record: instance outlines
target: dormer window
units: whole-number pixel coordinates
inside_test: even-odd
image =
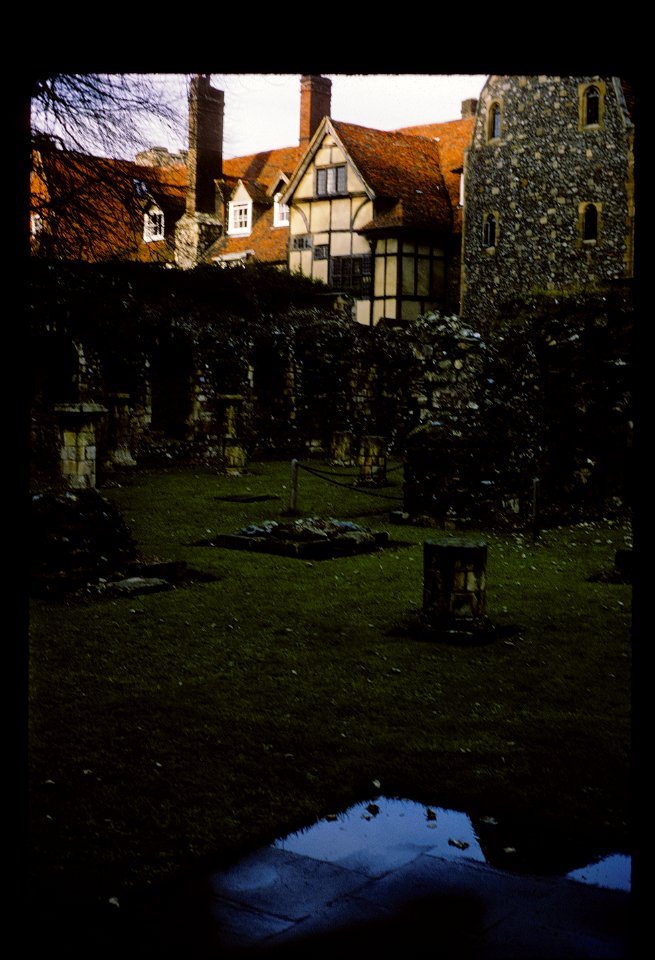
[[[231,235],[244,235],[251,233],[252,223],[252,203],[232,202],[229,205],[229,224],[228,233]]]
[[[143,238],[146,243],[162,240],[165,236],[164,229],[164,213],[159,207],[153,207],[144,214],[144,229]]]
[[[274,226],[288,226],[289,222],[289,206],[281,202],[282,193],[276,193],[274,197]]]

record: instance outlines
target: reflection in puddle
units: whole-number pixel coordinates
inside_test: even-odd
[[[355,869],[359,866],[392,869],[412,860],[425,848],[431,855],[454,860],[463,859],[488,862],[471,819],[463,813],[438,807],[429,807],[412,801],[379,797],[354,805],[344,812],[322,820],[312,826],[277,841],[274,846],[291,852]],[[615,855],[565,874],[569,879],[611,889],[630,890],[630,856]],[[493,825],[494,821],[490,818],[479,825]]]
[[[593,863],[583,868],[575,870],[567,874],[567,878],[591,885],[612,889],[631,891],[631,858],[625,855],[615,854]]]
[[[359,854],[369,857],[385,849],[409,848],[413,846],[427,846],[441,856],[452,858],[465,856],[481,861],[485,860],[470,819],[464,814],[436,807],[428,807],[410,801],[378,797],[374,800],[356,805],[332,819],[320,821],[312,827],[278,841],[275,846],[296,853],[332,862],[341,862]]]

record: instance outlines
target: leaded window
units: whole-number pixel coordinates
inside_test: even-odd
[[[369,295],[372,275],[372,255],[362,255],[334,257],[330,260],[330,284],[337,288],[349,291],[355,295],[364,296]]]
[[[308,234],[304,235],[300,235],[294,236],[291,240],[291,249],[296,251],[301,250],[312,249],[312,237]]]
[[[336,166],[318,168],[316,172],[316,192],[318,196],[323,196],[343,194],[346,192],[346,165],[338,165]]]
[[[499,139],[501,134],[501,109],[499,103],[493,103],[490,108],[488,119],[488,140]]]

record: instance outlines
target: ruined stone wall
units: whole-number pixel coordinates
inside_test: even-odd
[[[188,273],[173,276],[173,298],[164,288],[158,305],[149,272],[142,290],[136,286],[140,271],[129,272],[129,285],[94,274],[87,287],[47,282],[34,301],[32,343],[34,360],[32,422],[32,475],[44,487],[80,476],[89,487],[113,470],[147,465],[197,463],[237,472],[248,459],[316,456],[354,465],[367,449],[406,460],[406,507],[410,513],[489,523],[514,509],[523,522],[530,504],[532,479],[538,476],[560,517],[595,509],[625,498],[625,471],[631,419],[630,379],[631,290],[624,286],[589,295],[516,298],[487,337],[454,315],[429,314],[402,328],[362,327],[344,316],[316,308],[244,315],[217,309],[213,274],[204,289]],[[75,441],[66,436],[64,417],[74,417]],[[77,414],[93,414],[93,438]],[[64,458],[75,465],[62,475]]]
[[[518,523],[530,522],[536,481],[542,523],[569,522],[581,517],[606,516],[631,509],[633,493],[632,436],[634,419],[632,346],[633,310],[630,284],[623,284],[592,294],[517,298],[498,320],[495,332],[485,340],[451,320],[450,334],[434,344],[443,355],[439,380],[427,365],[423,381],[438,388],[425,394],[431,405],[422,409],[421,424],[409,433],[405,449],[405,510],[413,516],[427,516],[444,525]],[[468,345],[463,364],[461,347]]]
[[[503,301],[524,294],[589,289],[632,274],[633,194],[633,128],[619,82],[610,77],[492,76],[481,93],[471,147],[466,158],[465,181],[462,318],[476,329],[486,331],[493,322]],[[581,96],[591,82],[601,91],[599,123],[586,124],[581,116]],[[598,239],[584,239],[582,210],[587,203],[596,205],[598,216]],[[490,129],[490,114],[495,105],[500,109],[500,128],[496,137]],[[495,237],[485,236],[485,220],[495,216]]]

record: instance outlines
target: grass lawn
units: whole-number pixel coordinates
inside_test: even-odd
[[[557,848],[589,845],[594,853],[629,852],[631,586],[593,577],[613,570],[615,551],[632,540],[628,522],[602,521],[543,531],[535,543],[531,533],[465,532],[487,542],[487,613],[498,630],[492,642],[476,645],[429,641],[411,629],[422,608],[424,541],[449,535],[440,529],[393,524],[389,512],[400,507],[402,472],[392,470],[377,498],[351,485],[357,471],[328,467],[336,483],[300,470],[297,509],[303,515],[353,520],[389,534],[391,545],[374,553],[315,561],[196,544],[260,520],[279,519],[289,506],[289,463],[253,463],[244,477],[225,477],[206,467],[128,472],[99,491],[119,506],[142,554],[183,561],[205,576],[163,592],[121,597],[30,600],[29,781],[30,878],[35,888],[112,896],[171,876],[183,868],[225,861],[378,792],[497,819],[526,863],[547,867]]]

